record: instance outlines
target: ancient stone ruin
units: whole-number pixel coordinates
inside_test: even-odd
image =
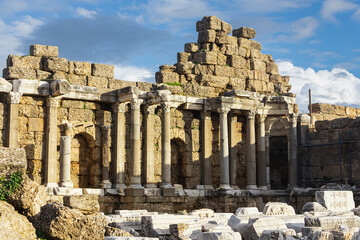
[[[311,239],[336,239],[334,234],[356,234],[359,217],[349,211],[355,208],[352,191],[345,192],[327,191],[329,189],[344,189],[343,185],[327,185],[315,195],[317,189],[305,190],[298,187],[319,187],[327,183],[334,183],[353,185],[360,184],[360,176],[352,173],[360,167],[350,159],[360,157],[358,109],[324,104],[313,104],[311,114],[299,114],[288,76],[281,76],[271,55],[261,54],[261,44],[253,40],[256,34],[255,29],[244,27],[234,29],[227,23],[214,16],[207,16],[196,24],[197,42],[185,43],[184,52],[177,53],[177,63],[173,65],[161,65],[155,76],[156,83],[132,82],[114,79],[114,67],[110,65],[72,61],[59,57],[58,48],[53,46],[31,45],[29,56],[9,55],[0,83],[0,144],[4,147],[25,149],[29,180],[46,187],[46,199],[53,205],[44,205],[44,210],[37,209],[35,215],[46,219],[55,217],[54,212],[62,213],[56,221],[62,222],[61,216],[74,215],[81,219],[82,227],[94,220],[86,215],[99,211],[115,214],[105,217],[112,224],[98,232],[102,237],[106,230],[109,236],[119,228],[130,233],[147,237],[179,239],[293,239],[288,236],[307,236]],[[33,222],[34,226],[42,226],[43,222],[37,218]],[[92,216],[103,224],[107,226],[103,217]],[[62,205],[78,210],[82,213],[73,213]],[[57,229],[58,238],[65,238],[61,229]],[[304,207],[307,213],[296,215]],[[329,197],[340,201],[331,204]],[[185,210],[191,213],[173,214]],[[354,191],[356,202],[358,193]]]

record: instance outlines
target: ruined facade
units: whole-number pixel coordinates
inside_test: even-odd
[[[197,43],[185,43],[184,52],[178,52],[176,65],[162,65],[156,75],[156,84],[141,82],[130,82],[114,79],[114,67],[109,65],[72,61],[59,57],[57,47],[32,45],[28,56],[9,56],[1,81],[1,102],[0,107],[1,145],[9,147],[23,147],[26,151],[28,162],[28,174],[36,181],[49,187],[81,188],[124,189],[127,196],[142,196],[145,188],[160,188],[162,196],[171,196],[175,194],[174,184],[179,184],[186,189],[220,190],[239,189],[284,189],[298,185],[297,132],[298,113],[294,94],[290,93],[289,77],[279,75],[278,68],[271,56],[262,54],[260,43],[254,41],[256,30],[245,27],[233,30],[229,24],[215,17],[205,17],[195,25],[199,34]]]

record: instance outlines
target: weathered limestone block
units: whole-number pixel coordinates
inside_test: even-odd
[[[10,83],[6,80],[4,78],[0,78],[0,92],[10,92],[12,89],[13,88],[11,83]]]
[[[194,56],[193,62],[195,63],[206,64],[211,64],[216,65],[218,63],[218,59],[217,52],[203,51],[199,51],[195,53]]]
[[[270,74],[279,74],[279,72],[278,65],[276,63],[268,62],[266,65],[266,72]]]
[[[203,30],[199,32],[198,39],[198,43],[211,43],[215,42],[216,36],[216,32],[213,30]]]
[[[193,53],[197,52],[199,48],[197,43],[192,42],[190,43],[186,43],[184,46],[184,51],[188,53]]]
[[[215,66],[213,65],[208,65],[196,64],[194,68],[193,69],[195,75],[213,75],[215,70]]]
[[[250,59],[250,69],[254,70],[258,70],[261,71],[266,72],[266,63],[258,59]]]
[[[280,230],[264,230],[260,237],[260,240],[274,240],[274,239],[278,240],[283,239],[283,240],[298,239],[296,238],[291,238],[291,236],[296,236],[296,232],[292,229],[284,229]]]
[[[49,58],[44,61],[44,69],[47,71],[56,71],[69,72],[69,62],[67,59],[63,58]]]
[[[249,79],[246,83],[246,89],[247,91],[260,92],[265,91],[267,90],[267,86],[265,81]]]
[[[232,29],[232,26],[224,21],[221,21],[221,30],[227,34],[230,34]]]
[[[55,96],[63,95],[68,93],[70,88],[70,83],[68,81],[64,80],[55,80],[51,82],[50,86],[52,95]]]
[[[119,89],[130,86],[136,86],[136,82],[120,80],[118,79],[109,79],[109,83],[108,87],[112,89]]]
[[[294,208],[286,203],[278,202],[268,202],[265,206],[263,212],[263,214],[268,215],[274,215],[276,216],[281,215],[283,216],[296,215]]]
[[[105,236],[118,237],[133,237],[133,235],[126,231],[122,229],[106,226],[105,229]]]
[[[26,172],[27,166],[27,162],[25,150],[22,148],[12,148],[0,147],[0,177],[6,176],[18,171],[24,173]]]
[[[6,239],[29,240],[33,240],[37,239],[36,230],[26,217],[20,214],[15,210],[13,206],[4,201],[0,201],[0,239]]]
[[[37,131],[42,132],[44,131],[44,119],[42,118],[29,118],[28,121],[28,131],[31,132],[36,132],[34,131],[39,132]]]
[[[229,82],[229,77],[216,76],[210,75],[200,75],[198,79],[201,84],[205,86],[215,87],[220,88],[226,88],[226,87]]]
[[[81,212],[86,215],[96,213],[100,211],[99,196],[94,194],[84,194],[86,195],[76,196],[70,196],[64,197],[64,205],[70,207],[70,208],[79,210]]]
[[[345,116],[346,114],[345,106],[334,105],[321,103],[314,103],[316,104],[312,104],[312,109],[314,113],[332,114],[338,115],[341,116]]]
[[[193,211],[192,211],[188,214],[190,215],[194,215],[199,217],[199,219],[210,218],[214,217],[214,211],[211,209],[198,209]]]
[[[104,226],[107,226],[107,222],[105,217],[99,213],[91,215],[84,215],[79,211],[68,208],[55,203],[45,205],[41,208],[41,212],[33,223],[36,228],[42,231],[52,238],[57,239],[103,239],[105,234],[105,230]]]
[[[261,214],[258,210],[258,208],[256,207],[240,207],[242,208],[238,208],[235,213],[236,216],[251,215],[257,214]]]
[[[209,240],[207,239],[216,240],[240,240],[242,239],[240,233],[234,232],[203,232],[205,233],[201,233],[197,240]]]
[[[338,230],[341,225],[345,225],[348,227],[359,227],[360,225],[360,217],[356,216],[348,215],[342,215],[338,216],[334,215],[332,216],[322,216],[314,217],[306,216],[305,219],[305,227],[321,227],[323,231],[324,230],[328,231],[333,230]]]
[[[217,58],[217,64],[223,66],[225,66],[227,63],[227,56],[219,52],[218,51]]]
[[[261,51],[257,49],[250,49],[250,57],[253,58],[259,59],[263,61]]]
[[[114,78],[114,66],[112,65],[103,64],[93,63],[92,66],[92,75],[95,76],[109,78]]]
[[[180,80],[179,74],[175,72],[161,71],[160,72],[156,72],[155,77],[157,83],[179,83],[179,78]]]
[[[260,43],[256,41],[250,39],[249,41],[250,45],[250,48],[260,50],[262,49],[262,47]]]
[[[353,192],[351,191],[318,191],[315,193],[316,201],[319,203],[327,209],[334,212],[342,212],[349,211],[355,208],[355,205],[353,197]]]
[[[20,78],[27,79],[36,79],[36,70],[32,68],[23,68],[13,67],[3,68],[3,77],[6,79],[22,79]]]
[[[215,16],[204,16],[202,20],[197,22],[196,25],[196,31],[198,31],[198,32],[203,30],[210,29],[217,30],[221,30],[222,28],[222,20]]]
[[[70,84],[77,85],[86,86],[87,84],[87,76],[83,75],[68,74],[66,75],[66,79]]]
[[[308,239],[311,240],[333,240],[334,238],[333,234],[331,232],[315,230],[316,231],[311,231],[309,235],[308,234]]]
[[[20,186],[16,190],[13,194],[11,194],[8,201],[19,211],[23,212],[27,217],[33,217],[39,214],[41,207],[46,204],[46,190],[44,186],[37,183],[31,180],[28,176],[24,174],[23,176],[23,180]]]
[[[18,92],[29,94],[49,95],[50,93],[50,86],[49,82],[45,81],[34,80],[24,79],[14,79],[16,80],[12,80],[13,90],[13,91]]]
[[[272,76],[271,74],[269,80],[272,82],[281,82],[282,80],[282,76],[279,74],[273,74]]]
[[[249,39],[255,38],[256,34],[256,30],[252,28],[244,27],[240,27],[242,28],[234,29],[232,35],[233,33],[233,36],[237,37],[241,37]]]
[[[302,213],[309,212],[328,212],[328,210],[323,206],[319,203],[317,202],[308,202],[303,206],[302,211]]]
[[[92,71],[92,68],[90,63],[78,61],[69,61],[69,73],[79,75],[91,75]]]
[[[245,90],[246,84],[246,80],[242,78],[234,78],[230,77],[229,85],[233,86],[232,87],[232,89]]]
[[[36,70],[36,79],[51,79],[53,75],[53,73],[46,71],[40,70]]]
[[[191,74],[192,72],[193,67],[194,69],[195,64],[192,62],[187,62],[185,63],[180,63],[176,64],[176,71],[181,74]],[[201,65],[199,66],[203,66],[205,65]]]
[[[230,56],[229,57],[229,66],[237,68],[245,68],[246,64],[246,59],[240,56],[232,55]]]
[[[93,119],[93,112],[92,110],[84,109],[76,109],[70,108],[69,111],[68,120],[71,121],[86,121],[91,122]]]
[[[91,76],[87,76],[87,85],[92,87],[103,88],[107,88],[109,83],[108,78],[104,77]]]
[[[224,66],[220,66],[216,65],[215,68],[215,75],[217,76],[234,77],[235,77],[235,69],[234,67]]]
[[[59,54],[58,51],[58,47],[56,46],[49,46],[36,44],[34,45],[30,45],[30,54],[31,56],[48,57],[53,57],[58,58]]]
[[[7,59],[7,67],[29,68],[40,70],[42,67],[41,57],[31,56],[23,56],[13,55],[9,55]]]
[[[281,78],[281,82],[287,84],[289,84],[290,78],[290,76],[282,76]]]
[[[249,219],[249,224],[245,227],[241,229],[241,235],[243,239],[247,240],[247,239],[251,240],[255,239],[259,239],[264,230],[274,230],[287,229],[287,228],[283,220],[279,218],[269,217],[265,217],[261,218]]]
[[[228,36],[226,32],[222,31],[218,31],[217,33],[216,31],[216,35],[215,42],[217,44],[231,44],[235,43],[237,46],[237,39],[236,37]]]
[[[191,53],[183,52],[178,52],[177,57],[177,62],[180,63],[184,63],[188,62],[192,60],[192,55]]]

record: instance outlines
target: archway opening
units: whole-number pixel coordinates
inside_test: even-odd
[[[272,189],[286,189],[288,184],[288,142],[286,136],[271,136],[269,141],[270,173],[270,183]]]
[[[93,164],[92,153],[92,148],[89,143],[85,136],[81,134],[76,134],[72,140],[71,145],[71,179],[74,185],[74,187],[85,188],[95,187],[91,178],[91,168]]]
[[[184,142],[182,140],[178,139],[174,139],[172,140],[171,141],[171,183],[174,184],[181,184],[185,189],[186,187],[186,180],[185,182],[186,176],[186,170],[185,166],[186,162],[186,146]]]

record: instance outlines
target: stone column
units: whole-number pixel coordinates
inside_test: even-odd
[[[297,186],[298,184],[297,179],[298,181],[298,176],[297,149],[297,114],[292,114],[290,117],[291,121],[290,136],[290,153],[289,172],[289,188],[292,188]]]
[[[230,185],[229,166],[229,154],[228,133],[228,124],[227,115],[230,110],[231,109],[223,107],[218,109],[218,111],[220,115],[220,189],[231,189]]]
[[[125,111],[126,103],[115,103],[113,107],[114,112],[115,116],[115,129],[113,149],[114,155],[114,168],[115,184],[115,188],[119,190],[120,189],[125,189],[126,185],[124,184],[125,166],[125,137],[126,133],[125,132],[126,126],[125,121]]]
[[[230,183],[231,187],[235,189],[239,189],[239,188],[236,183],[237,175],[237,144],[236,131],[237,115],[232,115],[230,118],[230,127],[229,131],[230,137]]]
[[[102,126],[102,178],[101,187],[105,189],[110,189],[112,184],[111,183],[109,177],[109,170],[110,160],[111,154],[110,156],[109,142],[109,138],[110,138],[109,134],[110,130],[110,126]]]
[[[270,155],[269,146],[270,136],[267,136],[265,137],[266,141],[266,181],[267,189],[271,189],[270,178]]]
[[[130,185],[125,191],[126,195],[135,196],[142,196],[144,193],[144,189],[141,185],[141,151],[140,126],[141,128],[140,121],[140,108],[142,101],[141,99],[134,99],[131,103],[131,127],[130,131],[131,151],[131,164],[130,181]]]
[[[18,114],[19,108],[19,104],[22,94],[23,93],[15,92],[9,92],[8,98],[9,110],[8,126],[7,133],[7,144],[6,142],[7,147],[12,147],[17,148],[18,146],[18,124],[19,112]]]
[[[157,105],[148,105],[150,106],[146,106],[145,115],[146,120],[145,121],[145,132],[146,130],[144,145],[145,168],[146,184],[145,186],[148,188],[156,188],[155,174],[154,153],[154,115]]]
[[[45,181],[46,187],[58,187],[56,174],[57,176],[57,112],[61,98],[57,97],[47,97],[47,113],[46,120],[47,118],[46,139],[46,148],[45,177]]]
[[[248,111],[246,115],[247,119],[247,185],[246,189],[255,189],[257,188],[256,181],[256,156],[255,135],[255,112],[251,111],[249,113]]]
[[[64,123],[63,125],[64,129],[64,136],[60,136],[60,185],[61,187],[65,187],[72,188],[73,184],[71,180],[71,136],[70,131],[72,127],[72,124],[68,123]]]
[[[212,170],[211,157],[212,152],[211,119],[211,112],[209,111],[203,110],[201,113],[201,151],[200,155],[201,159],[201,185],[198,185],[197,189],[213,189],[212,182],[211,174]]]
[[[163,116],[162,117],[162,133],[161,140],[162,144],[161,149],[162,160],[161,171],[161,180],[162,178],[161,187],[163,196],[171,196],[175,194],[175,190],[171,183],[171,145],[170,126],[171,128],[170,121],[170,116],[171,116],[170,112],[171,106],[170,108],[170,103],[164,102],[162,105]]]
[[[266,169],[267,158],[266,155],[266,149],[265,128],[265,124],[266,116],[265,114],[261,114],[258,118],[258,129],[259,127],[258,134],[258,160],[257,165],[258,183],[258,187],[261,189],[267,189],[266,176],[267,176]]]

